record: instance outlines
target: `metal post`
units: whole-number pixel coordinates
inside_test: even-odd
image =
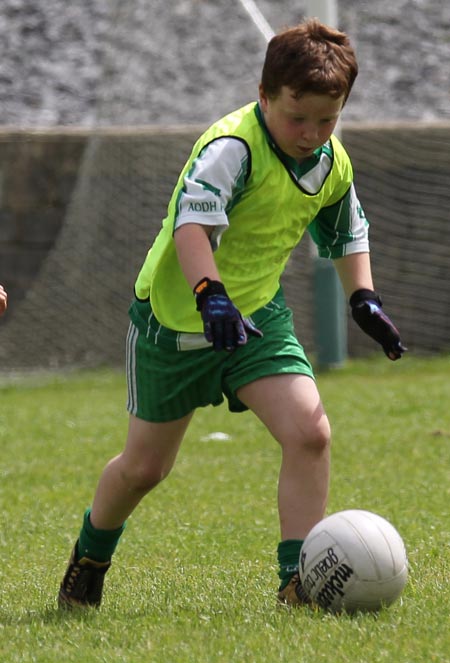
[[[337,367],[343,364],[347,357],[347,310],[345,296],[337,274],[331,261],[318,256],[316,247],[311,240],[311,250],[313,254],[313,281],[314,333],[318,367],[324,369]],[[325,24],[336,27],[338,22],[337,11],[337,2],[333,0],[309,0],[306,4],[307,16],[316,17]],[[339,136],[339,129],[336,127],[335,134]]]
[[[309,17],[317,17],[321,22],[334,27],[337,27],[338,22],[337,5],[336,0],[307,0],[306,5],[306,12]]]

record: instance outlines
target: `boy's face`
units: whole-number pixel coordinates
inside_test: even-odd
[[[327,95],[320,94],[306,93],[299,98],[294,97],[290,88],[283,86],[278,97],[270,98],[266,96],[261,85],[260,88],[260,101],[267,128],[280,149],[287,154],[300,162],[312,155],[314,150],[326,143],[335,128],[338,118],[344,104],[344,96],[335,99]]]

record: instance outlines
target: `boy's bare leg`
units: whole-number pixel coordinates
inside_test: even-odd
[[[121,526],[146,494],[168,475],[174,463],[182,440],[193,414],[190,414],[180,419],[166,423],[151,423],[130,415],[128,434],[125,450],[107,464],[99,480],[90,515],[91,524],[98,529],[112,530]]]
[[[130,416],[128,435],[124,451],[108,463],[101,475],[90,514],[86,512],[80,537],[73,549],[58,595],[58,604],[63,609],[71,609],[75,607],[97,607],[101,605],[104,577],[111,563],[110,559],[123,529],[123,524],[144,496],[162,480],[170,471],[173,465],[182,439],[192,415],[169,423],[150,423]],[[92,545],[95,553],[90,552]]]
[[[278,492],[278,504],[280,521],[281,539],[304,539],[310,530],[324,515],[328,496],[330,453],[330,427],[315,382],[308,376],[293,374],[266,376],[238,389],[237,396],[258,416],[282,447],[282,456]]]

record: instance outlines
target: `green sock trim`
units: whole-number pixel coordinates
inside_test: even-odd
[[[125,523],[119,528],[112,530],[97,529],[91,524],[90,517],[91,508],[88,508],[84,515],[83,524],[80,532],[77,549],[78,557],[85,557],[100,562],[105,562],[110,560],[117,546],[119,540],[125,528]]]
[[[293,575],[299,571],[299,563],[300,551],[303,544],[303,540],[289,539],[279,543],[277,550],[279,569],[278,575],[281,581],[279,592],[286,587]]]

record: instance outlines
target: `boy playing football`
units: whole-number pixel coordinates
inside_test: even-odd
[[[100,478],[91,508],[87,512],[60,588],[59,602],[62,607],[100,605],[104,578],[126,520],[144,496],[169,474],[195,408],[222,403],[225,395],[232,413],[251,409],[281,446],[282,458],[277,491],[281,540],[278,547],[279,579],[278,599],[281,603],[298,606],[308,601],[299,582],[298,563],[301,544],[312,527],[325,516],[329,479],[330,427],[315,383],[312,368],[294,332],[291,312],[284,299],[279,280],[291,253],[307,229],[317,245],[320,256],[333,260],[357,324],[380,344],[391,361],[400,358],[404,350],[397,330],[383,311],[371,277],[367,223],[356,195],[350,159],[333,132],[357,74],[357,62],[347,36],[312,19],[279,33],[268,45],[259,91],[259,99],[217,121],[198,139],[175,187],[163,225],[137,277],[127,342],[127,362],[129,431],[124,451],[108,463]]]

